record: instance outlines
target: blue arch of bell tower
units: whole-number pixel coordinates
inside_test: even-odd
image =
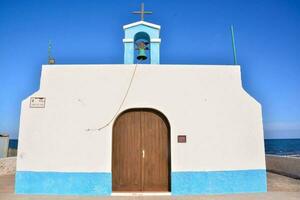
[[[123,27],[125,34],[125,36],[123,40],[124,46],[124,64],[134,64],[135,57],[134,59],[135,44],[134,44],[136,37],[136,35],[141,35],[146,34],[150,39],[150,64],[160,64],[160,41],[161,43],[160,34],[160,26],[158,25],[143,21],[139,21],[139,22],[132,23],[124,26]]]

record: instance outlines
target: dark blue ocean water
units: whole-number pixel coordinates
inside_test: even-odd
[[[300,139],[265,139],[265,150],[266,154],[285,155],[293,155],[300,156]]]
[[[9,148],[17,149],[18,144],[18,140],[16,139],[10,139],[9,142]]]
[[[266,154],[285,155],[296,155],[300,156],[300,139],[265,139],[265,150]],[[9,143],[9,147],[12,148],[17,148],[18,144],[18,140],[14,139],[11,139]]]

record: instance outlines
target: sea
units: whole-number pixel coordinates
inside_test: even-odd
[[[283,156],[287,156],[300,157],[300,139],[265,139],[265,153],[268,154],[279,155]]]
[[[300,139],[265,139],[265,153],[268,154],[278,155],[285,156],[291,156],[300,157]],[[16,149],[18,145],[18,140],[16,139],[11,139],[9,142],[9,147],[12,148]]]

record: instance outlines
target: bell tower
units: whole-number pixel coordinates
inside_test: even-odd
[[[144,14],[152,14],[148,11],[144,11],[144,4],[141,5],[141,11],[136,11],[132,13],[137,14],[141,14],[141,21],[140,21],[123,26],[124,32],[125,32],[125,36],[123,40],[124,46],[124,64],[134,64],[140,60],[144,60],[144,62],[151,64],[160,64],[160,44],[161,40],[159,35],[160,33],[160,26],[158,25],[147,22],[144,21]]]

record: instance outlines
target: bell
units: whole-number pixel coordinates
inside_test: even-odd
[[[138,54],[137,59],[140,60],[146,60],[147,58],[145,51],[145,49],[143,48],[139,48],[138,50]]]

